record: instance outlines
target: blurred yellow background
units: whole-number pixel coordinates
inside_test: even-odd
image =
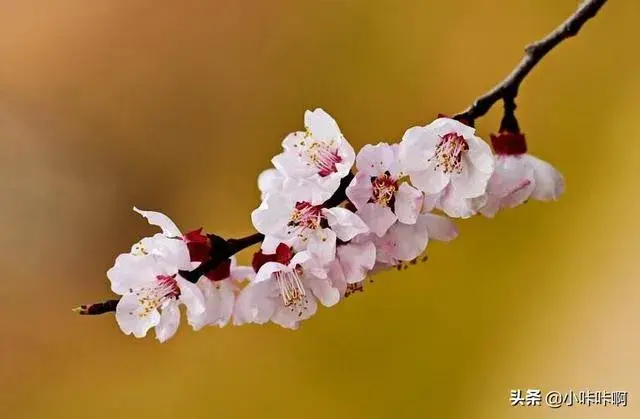
[[[112,315],[90,318],[72,314],[71,307],[111,297],[105,274],[116,255],[153,230],[131,208],[163,210],[184,230],[197,227],[229,237],[251,233],[250,211],[259,204],[256,176],[279,150],[283,135],[302,127],[304,109],[322,107],[334,116],[355,148],[379,140],[397,141],[407,127],[428,122],[438,113],[457,113],[509,72],[521,56],[524,45],[543,36],[575,10],[577,0],[396,1],[392,0],[151,1],[135,0],[1,0],[0,11],[0,259],[3,269],[0,290],[0,417],[10,419],[323,418],[637,418],[639,410],[640,324],[639,237],[637,169],[640,156],[640,69],[637,0],[612,0],[582,31],[550,54],[522,85],[518,114],[533,153],[557,166],[566,176],[567,192],[558,203],[530,203],[489,220],[480,217],[459,222],[461,237],[450,244],[431,243],[428,262],[405,271],[381,274],[367,290],[330,310],[324,309],[295,333],[272,325],[192,331],[184,326],[168,344],[122,336]],[[510,389],[629,391],[629,407],[526,408],[509,406]],[[486,138],[499,124],[499,107],[478,122],[478,133]]]

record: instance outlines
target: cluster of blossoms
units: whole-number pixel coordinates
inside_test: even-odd
[[[187,280],[180,273],[191,271],[209,260],[215,252],[211,239],[198,230],[183,234],[169,218],[157,212],[135,210],[163,231],[138,243],[129,252],[119,256],[107,274],[113,291],[121,296],[116,309],[116,319],[124,333],[142,337],[153,327],[162,342],[174,335],[180,322],[180,305],[185,304],[188,323],[196,330],[208,325],[217,326],[272,322],[293,330],[316,312],[318,303],[330,308],[355,291],[362,290],[367,277],[378,271],[411,263],[422,257],[430,240],[451,241],[458,233],[452,218],[467,218],[477,214],[492,217],[501,209],[516,207],[530,199],[554,200],[564,191],[563,178],[552,166],[528,154],[522,133],[504,130],[490,138],[494,149],[476,135],[475,129],[453,119],[441,117],[427,125],[409,128],[398,144],[379,143],[365,146],[356,154],[333,118],[320,108],[304,113],[304,130],[290,134],[282,142],[283,151],[272,159],[273,167],[263,172],[257,179],[263,202],[251,215],[252,223],[262,236],[261,249],[255,254],[250,267],[237,266],[232,255],[196,279]]]

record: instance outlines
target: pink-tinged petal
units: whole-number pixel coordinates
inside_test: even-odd
[[[203,313],[206,308],[203,294],[196,284],[190,282],[178,275],[175,279],[180,290],[179,301],[185,305],[187,310],[187,318],[195,317]]]
[[[200,324],[193,324],[194,329],[197,330],[205,325],[215,325],[220,327],[224,327],[230,319],[234,309],[235,301],[235,295],[233,283],[227,280],[213,282],[205,278],[197,283],[204,295],[207,308],[204,317],[204,321],[200,321]]]
[[[310,253],[312,255],[317,258],[323,263],[327,263],[331,261],[335,258],[336,244],[336,233],[329,228],[320,230],[316,233],[309,236],[308,241],[307,249]]]
[[[267,281],[271,279],[274,273],[282,271],[289,270],[289,268],[281,263],[273,262],[267,262],[261,266],[252,282],[254,284],[255,284]]]
[[[433,131],[424,127],[416,126],[408,129],[404,134],[401,142],[398,147],[398,157],[403,171],[410,172],[416,172],[424,170],[429,161],[435,154],[436,147],[440,139]]]
[[[276,169],[272,168],[271,169],[267,169],[260,173],[258,177],[258,187],[262,194],[264,199],[267,195],[272,193],[281,192],[283,187],[284,175]]]
[[[455,239],[458,235],[458,229],[453,221],[443,216],[428,213],[421,216],[421,222],[425,224],[430,239],[447,242]]]
[[[535,182],[532,178],[527,178],[522,180],[520,184],[515,186],[514,190],[508,195],[503,198],[501,204],[502,208],[513,208],[524,203],[531,195],[534,190],[535,186]]]
[[[340,264],[342,274],[346,283],[352,284],[363,281],[374,266],[376,259],[376,248],[372,241],[367,243],[357,244],[351,243],[339,246],[337,249],[337,253]]]
[[[160,321],[160,314],[157,309],[153,309],[148,312],[144,312],[139,303],[138,298],[135,294],[127,294],[120,299],[116,307],[116,319],[119,326],[123,332],[127,335],[133,334],[136,338],[141,338],[145,336],[150,328],[155,327]]]
[[[482,172],[475,169],[474,166],[470,165],[467,157],[463,157],[463,162],[465,162],[460,173],[455,173],[451,175],[451,188],[453,193],[462,198],[473,198],[484,194],[491,174]]]
[[[327,112],[320,108],[317,108],[312,111],[306,110],[304,116],[304,124],[306,129],[315,137],[325,140],[336,139],[340,137],[341,133],[337,123]]]
[[[340,299],[340,293],[339,289],[332,286],[331,282],[327,279],[309,278],[305,278],[305,285],[307,285],[318,299],[322,305],[326,307],[330,307],[338,303]]]
[[[370,176],[363,172],[358,172],[354,178],[346,189],[347,198],[354,204],[357,209],[364,207],[371,198],[373,193],[373,187]]]
[[[426,249],[429,239],[426,223],[422,222],[417,222],[415,225],[408,225],[400,223],[393,226],[390,231],[395,240],[396,246],[394,255],[396,259],[403,261],[409,261],[415,259]]]
[[[261,233],[267,235],[276,235],[283,232],[286,228],[290,218],[293,206],[288,198],[279,194],[270,194],[267,198],[257,209],[252,212],[251,216],[254,227]]]
[[[149,224],[157,226],[161,228],[164,235],[170,237],[180,237],[183,235],[178,228],[170,218],[163,214],[159,212],[151,211],[146,211],[133,207],[133,210],[148,220]]]
[[[524,155],[534,172],[535,185],[531,195],[532,198],[543,201],[557,200],[564,191],[565,187],[564,179],[560,172],[556,170],[553,166],[546,162],[531,155]]]
[[[368,203],[359,210],[357,214],[366,224],[371,232],[375,234],[379,237],[383,236],[387,231],[395,222],[397,218],[393,211],[388,206],[382,206],[375,203]]]
[[[303,202],[309,202],[313,205],[317,205],[321,204],[331,197],[338,188],[340,184],[341,177],[336,172],[326,177],[322,177],[317,174],[307,178],[286,178],[283,183],[283,195],[285,195],[293,201]]]
[[[380,176],[389,170],[394,161],[394,152],[390,145],[386,143],[379,143],[375,145],[368,144],[364,146],[357,155],[356,164],[358,171],[371,177],[376,177]]]
[[[461,197],[460,195],[455,193],[455,191],[452,187],[448,187],[443,193],[438,203],[437,207],[446,213],[449,217],[456,218],[468,218],[476,214],[477,210],[476,206],[473,201],[473,200]],[[478,201],[483,203],[485,199]]]
[[[490,174],[494,171],[494,157],[490,147],[487,143],[478,137],[473,137],[466,140],[469,147],[467,154],[468,159],[477,171]]]
[[[362,219],[352,212],[344,208],[338,207],[327,209],[323,209],[323,214],[327,219],[329,225],[340,240],[347,241],[351,240],[356,235],[365,233],[369,231],[368,227]]]
[[[435,194],[425,194],[422,208],[421,213],[430,212],[434,209],[439,202],[439,201],[441,197],[442,193],[439,193]]]
[[[409,176],[412,184],[417,188],[427,194],[436,194],[441,192],[449,183],[451,178],[450,174],[444,172],[438,168],[435,167],[436,163],[435,160],[425,164],[424,170],[419,171],[409,172]]]
[[[174,300],[170,300],[163,305],[159,323],[155,328],[155,332],[157,340],[163,343],[175,335],[178,329],[180,322],[180,311],[177,302]]]
[[[413,224],[415,223],[423,205],[424,197],[423,193],[406,183],[402,183],[395,195],[395,213],[399,221],[406,224]]]
[[[488,218],[493,218],[501,208],[502,199],[497,197],[494,195],[487,195],[484,198],[484,205],[477,205],[479,209],[478,212]],[[479,198],[473,198],[473,200],[477,200]]]
[[[277,307],[271,321],[283,327],[291,329],[297,329],[299,322],[300,322],[308,319],[316,313],[317,309],[317,303],[310,290],[307,290],[307,297],[304,305],[296,305],[293,311],[290,307],[285,307],[281,305]]]
[[[344,273],[340,264],[338,260],[334,260],[329,266],[328,277],[331,282],[332,286],[338,289],[341,296],[344,295],[347,289],[347,282]]]

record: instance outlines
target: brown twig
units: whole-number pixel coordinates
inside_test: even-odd
[[[462,112],[454,116],[455,119],[463,121],[472,126],[476,119],[486,114],[496,102],[502,99],[510,100],[515,105],[514,101],[521,83],[534,67],[554,48],[563,41],[576,35],[585,23],[595,15],[608,0],[586,0],[581,3],[576,12],[543,39],[533,43],[525,48],[525,55],[512,72],[502,81],[485,94],[477,98],[471,106]]]

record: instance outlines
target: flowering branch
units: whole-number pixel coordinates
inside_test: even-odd
[[[583,25],[594,16],[608,0],[585,0],[571,16],[544,38],[527,46],[525,50],[525,55],[513,71],[502,81],[487,93],[476,99],[472,105],[464,111],[454,116],[456,120],[465,121],[468,125],[473,126],[476,119],[486,114],[497,101],[501,99],[510,100],[515,105],[514,100],[517,95],[520,84],[535,66],[554,48],[563,41],[578,34]]]
[[[525,48],[525,57],[506,79],[475,101],[471,107],[452,118],[440,117],[427,125],[408,128],[398,144],[365,145],[357,154],[331,116],[319,108],[304,113],[304,131],[291,132],[282,142],[283,151],[272,159],[273,167],[262,172],[258,179],[262,202],[250,215],[257,233],[238,239],[226,239],[214,234],[202,234],[202,229],[183,234],[168,216],[158,212],[133,209],[163,231],[134,244],[130,252],[119,255],[107,273],[112,291],[122,297],[73,309],[80,314],[93,315],[114,312],[122,332],[143,338],[152,327],[161,343],[174,336],[180,322],[180,305],[185,305],[188,322],[196,331],[203,327],[272,322],[293,330],[316,312],[318,303],[330,308],[356,291],[362,291],[366,279],[379,271],[392,268],[402,269],[425,258],[426,247],[432,240],[450,241],[459,235],[453,219],[482,215],[492,218],[501,210],[515,207],[529,200],[554,201],[564,192],[564,178],[552,165],[527,153],[527,146],[515,115],[517,93],[521,82],[546,54],[566,38],[576,35],[585,22],[594,16],[607,0],[586,0],[572,16],[545,38]],[[491,134],[491,148],[473,129],[475,120],[484,115],[498,101],[503,100],[504,114],[497,135]],[[260,242],[262,248],[254,254],[251,267],[236,266],[234,254]],[[238,284],[250,280],[243,288]]]

